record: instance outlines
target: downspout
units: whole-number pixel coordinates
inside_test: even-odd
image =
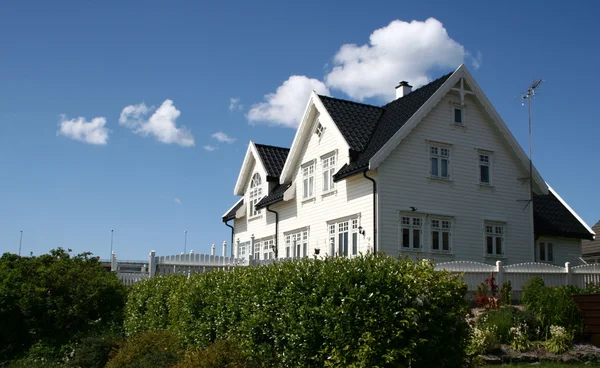
[[[370,180],[373,184],[373,248],[375,255],[377,252],[377,219],[376,204],[377,200],[376,198],[377,188],[377,184],[375,180],[367,175],[367,169],[363,171],[363,175],[366,179]]]
[[[277,212],[270,209],[269,206],[265,206],[267,211],[275,214],[275,241],[274,258],[277,259],[278,257],[278,214]]]
[[[230,256],[233,257],[234,255],[234,228],[233,226],[228,224],[229,219],[228,221],[224,222],[224,223],[227,227],[231,228],[231,249]]]

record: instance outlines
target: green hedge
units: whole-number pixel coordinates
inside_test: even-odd
[[[408,259],[395,259],[381,255],[368,255],[355,258],[335,258],[289,261],[261,267],[239,267],[229,272],[213,272],[186,277],[176,276],[158,277],[136,284],[131,290],[126,309],[125,326],[127,334],[131,335],[143,330],[169,329],[175,331],[187,346],[207,347],[216,341],[235,341],[253,361],[263,366],[344,367],[406,366],[412,363],[412,367],[457,367],[463,364],[469,331],[465,316],[465,299],[466,287],[457,276],[435,270],[428,262],[415,263]]]

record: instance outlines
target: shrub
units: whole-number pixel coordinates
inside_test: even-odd
[[[183,351],[177,335],[169,331],[147,331],[131,337],[127,339],[116,353],[108,362],[106,367],[111,368],[129,368],[133,367],[140,368],[155,368],[170,367],[179,361],[183,355]]]
[[[482,313],[479,317],[476,324],[478,328],[495,327],[497,336],[500,342],[509,344],[511,342],[510,329],[516,326],[526,325],[530,338],[536,338],[535,333],[537,326],[535,318],[531,312],[527,311],[522,311],[514,307],[508,307],[497,310],[492,310]]]
[[[412,364],[413,368],[433,366],[445,367],[458,366],[463,362],[469,335],[468,325],[464,314],[466,285],[454,274],[435,271],[432,264],[423,261],[416,264],[407,258],[397,260],[381,255],[367,255],[353,258],[306,259],[282,262],[260,267],[239,267],[229,272],[220,271],[194,275],[189,278],[178,278],[177,285],[168,297],[168,328],[177,332],[187,346],[206,347],[217,341],[226,340],[237,341],[242,352],[247,353],[251,362],[263,366],[383,366],[390,365],[399,366]],[[145,318],[143,308],[134,313],[127,313],[126,326],[135,326],[128,318]],[[144,303],[144,298],[134,294],[139,290],[134,288],[129,302]]]
[[[510,328],[510,345],[512,349],[519,352],[523,352],[527,350],[531,345],[528,335],[528,324],[522,323],[514,327]]]
[[[477,307],[483,307],[486,309],[498,309],[500,305],[500,297],[496,294],[498,294],[498,287],[495,281],[495,278],[492,273],[488,279],[484,280],[481,284],[477,286],[477,290],[475,296],[475,300]]]
[[[505,305],[511,305],[512,303],[512,289],[511,282],[512,281],[508,280],[502,284],[500,291],[501,298],[501,302]]]
[[[104,368],[111,354],[118,349],[120,340],[119,336],[112,334],[108,334],[104,336],[90,337],[83,338],[80,342],[75,345],[71,356],[67,361],[65,365],[66,368]]]
[[[118,280],[115,274],[106,272],[98,260],[89,253],[83,253],[72,257],[68,251],[58,248],[45,255],[34,257],[21,257],[13,254],[5,253],[0,259],[0,346],[0,362],[25,351],[37,343],[50,347],[57,348],[75,338],[80,334],[107,326],[116,326],[122,324],[122,313],[125,302],[126,290],[122,282]]]
[[[522,301],[526,308],[533,313],[545,337],[549,334],[551,325],[562,326],[576,333],[581,333],[583,330],[583,322],[576,305],[571,296],[573,294],[581,293],[581,289],[574,286],[546,287],[543,280],[538,277],[533,277],[524,284]]]
[[[480,328],[476,327],[473,329],[470,344],[468,349],[471,354],[479,355],[487,353],[492,351],[498,348],[500,342],[497,336],[497,327],[493,326],[485,326]]]
[[[249,368],[253,367],[247,355],[240,350],[238,346],[230,341],[218,341],[205,348],[197,348],[190,351],[186,352],[184,359],[172,368]]]
[[[559,354],[565,352],[571,348],[574,336],[573,333],[570,333],[563,327],[551,325],[550,330],[551,337],[546,341],[545,346],[548,351],[555,354]]]

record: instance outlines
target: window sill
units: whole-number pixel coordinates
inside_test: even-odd
[[[303,204],[303,205],[308,203],[313,202],[316,200],[315,196],[311,196],[313,197],[310,197],[302,199],[301,203]]]
[[[337,194],[337,190],[335,188],[334,190],[330,190],[321,194],[321,198],[324,198],[330,196],[335,195]]]
[[[479,189],[486,190],[495,191],[495,187],[491,184],[478,183],[478,185]]]
[[[258,220],[262,218],[262,214],[260,215],[249,217],[248,218],[248,222],[254,221]]]
[[[435,250],[431,250],[430,253],[432,254],[448,256],[454,256],[454,253],[451,251]]]
[[[462,129],[466,129],[466,127],[465,123],[459,123],[453,122],[449,124],[453,127],[454,127]]]
[[[428,181],[431,182],[438,182],[447,184],[451,184],[453,183],[452,179],[448,178],[447,179],[445,178],[435,177],[429,176],[431,177],[427,177]]]
[[[487,254],[486,253],[485,258],[490,259],[504,259],[507,257],[504,255],[497,255],[491,254]]]
[[[403,247],[402,247],[401,245],[400,250],[401,251],[415,253],[428,253],[421,248]]]

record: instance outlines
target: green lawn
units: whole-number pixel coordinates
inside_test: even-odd
[[[523,367],[556,368],[586,368],[598,365],[575,364],[550,363],[542,363],[533,365],[530,363],[519,363],[521,364],[499,365],[487,365],[482,368],[513,367]]]

